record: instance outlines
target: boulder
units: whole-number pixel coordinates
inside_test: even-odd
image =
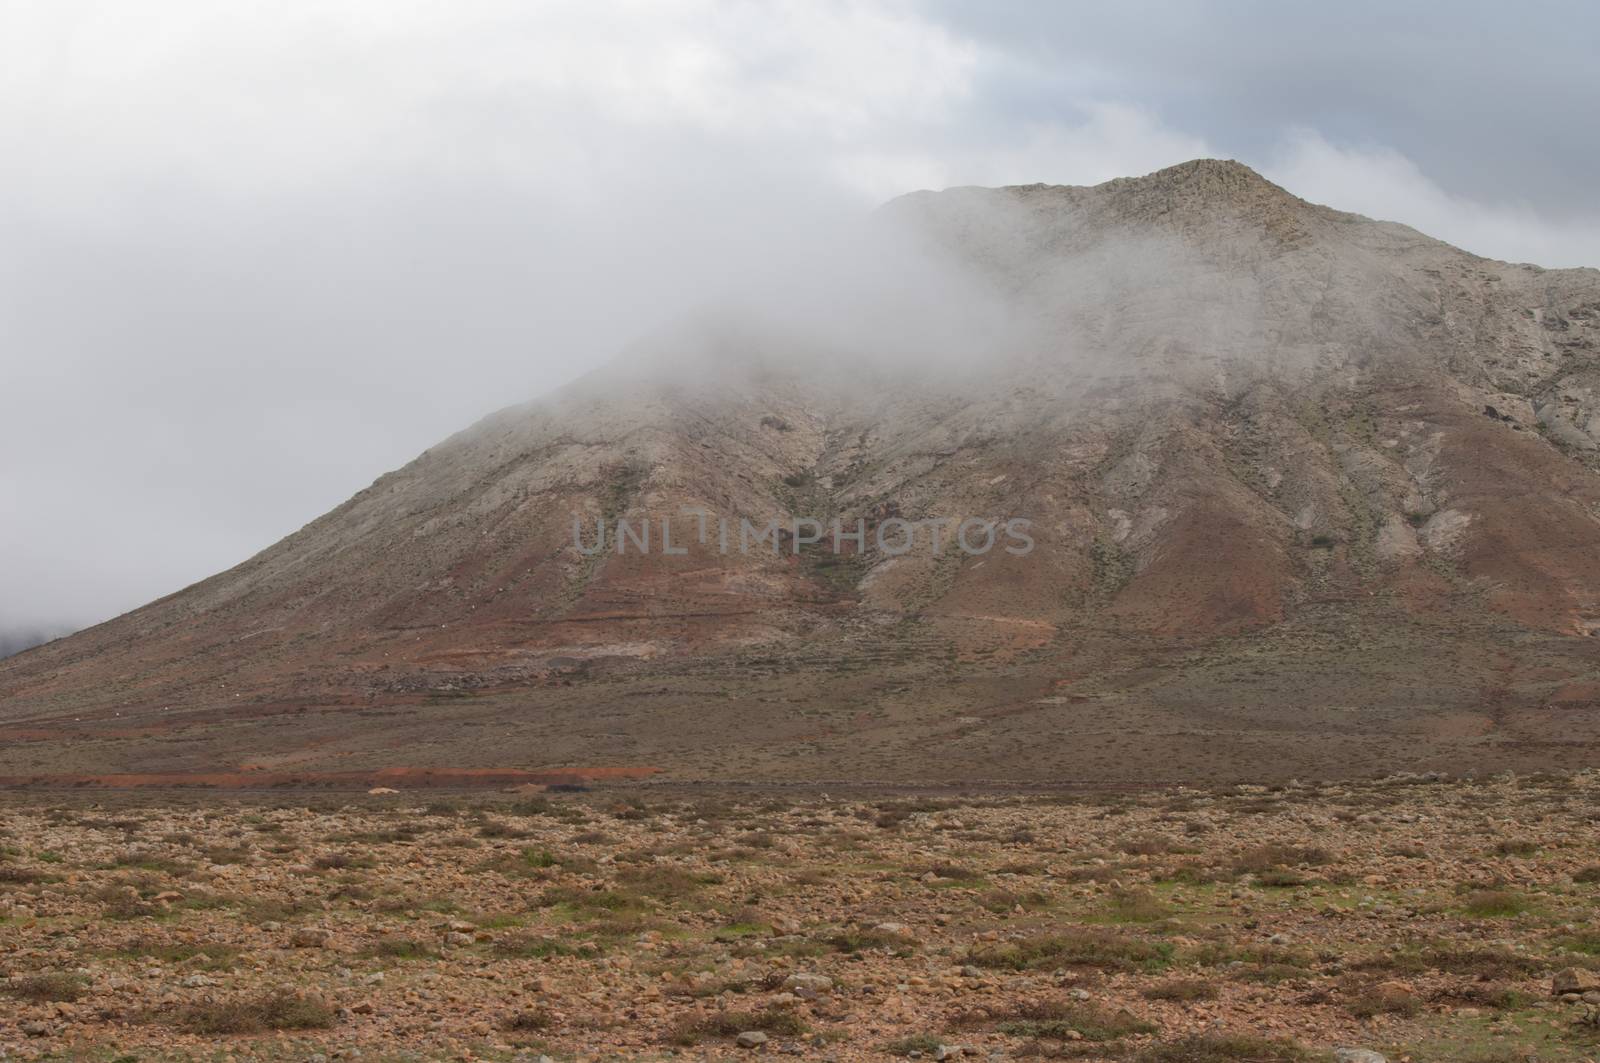
[[[1335,1049],[1334,1055],[1335,1063],[1388,1063],[1387,1058],[1383,1055],[1375,1051],[1359,1048],[1342,1047]]]
[[[1587,970],[1576,968],[1566,968],[1556,973],[1552,979],[1551,993],[1555,996],[1561,996],[1567,994],[1581,994],[1600,989],[1600,977]]]
[[[788,976],[781,985],[785,990],[801,994],[824,994],[829,993],[833,990],[834,984],[832,979],[823,975],[811,973],[796,973]]]

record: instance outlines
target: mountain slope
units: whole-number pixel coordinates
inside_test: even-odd
[[[94,629],[0,662],[0,778],[127,771],[306,773],[409,767],[652,767],[681,778],[1125,781],[1592,763],[1600,729],[1600,390],[1600,274],[1484,261],[1405,228],[1304,203],[1238,164],[1204,160],[1091,188],[1040,186],[916,193],[884,207],[872,224],[920,240],[1005,308],[1006,328],[921,361],[828,350],[756,318],[693,323],[550,398],[494,414],[239,567]],[[866,522],[866,550],[720,551],[685,508],[746,520]],[[872,532],[896,518],[1029,519],[1032,553],[936,551],[926,537],[902,557],[877,548]],[[594,521],[668,522],[683,555],[579,551],[574,518],[592,541]]]

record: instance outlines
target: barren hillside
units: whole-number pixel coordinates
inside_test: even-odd
[[[687,326],[556,395],[489,416],[242,565],[96,628],[0,662],[0,776],[12,780],[201,772],[273,784],[359,778],[382,769],[652,769],[678,779],[1126,782],[1593,764],[1600,723],[1600,273],[1485,261],[1406,228],[1305,203],[1236,163],[1205,160],[1090,188],[1038,186],[917,193],[887,205],[871,223],[918,234],[1001,296],[1017,332],[939,367],[805,358],[756,326]],[[688,508],[760,524],[802,517],[866,524],[865,550],[724,551],[698,539]],[[1032,552],[882,551],[872,533],[889,520],[1028,519]],[[683,554],[578,550],[573,519],[670,522]]]

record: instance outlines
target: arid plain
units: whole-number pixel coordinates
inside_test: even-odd
[[[633,784],[548,794],[8,794],[0,807],[0,1052],[15,1059],[683,1059],[788,1056],[814,1060],[1059,1058],[1177,1063],[1270,1063],[1317,1060],[1507,1063],[1580,1061],[1600,1055],[1600,937],[1594,928],[1600,778],[1587,774],[1457,780],[1408,775],[1374,782],[1123,793],[898,794],[701,791]]]

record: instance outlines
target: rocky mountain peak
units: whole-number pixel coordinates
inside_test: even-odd
[[[887,204],[876,221],[909,225],[1001,299],[954,339],[935,312],[954,292],[915,290],[826,361],[810,331],[763,335],[763,319],[663,339],[671,365],[711,368],[652,380],[626,360],[556,395],[482,421],[242,565],[109,623],[0,662],[0,777],[291,764],[306,773],[424,754],[437,766],[577,765],[662,769],[682,777],[905,780],[1213,778],[1467,766],[1549,767],[1593,762],[1600,731],[1600,274],[1491,263],[1400,227],[1310,205],[1233,161],[1201,160],[1091,187],[1035,185],[916,193]],[[1028,520],[1034,549],[968,556],[949,548],[948,522]],[[654,548],[583,550],[573,536],[621,521],[652,528]],[[886,550],[876,533],[894,522],[933,522],[908,552]],[[803,541],[798,520],[865,530],[854,545]],[[766,549],[738,550],[740,521],[789,528]],[[909,357],[893,375],[873,373],[871,344],[897,342]],[[1028,321],[1001,367],[994,338],[1017,317]],[[730,373],[763,349],[791,371]],[[928,349],[962,370],[934,387]],[[716,518],[729,522],[735,548],[719,547]],[[707,535],[684,512],[710,515]]]

